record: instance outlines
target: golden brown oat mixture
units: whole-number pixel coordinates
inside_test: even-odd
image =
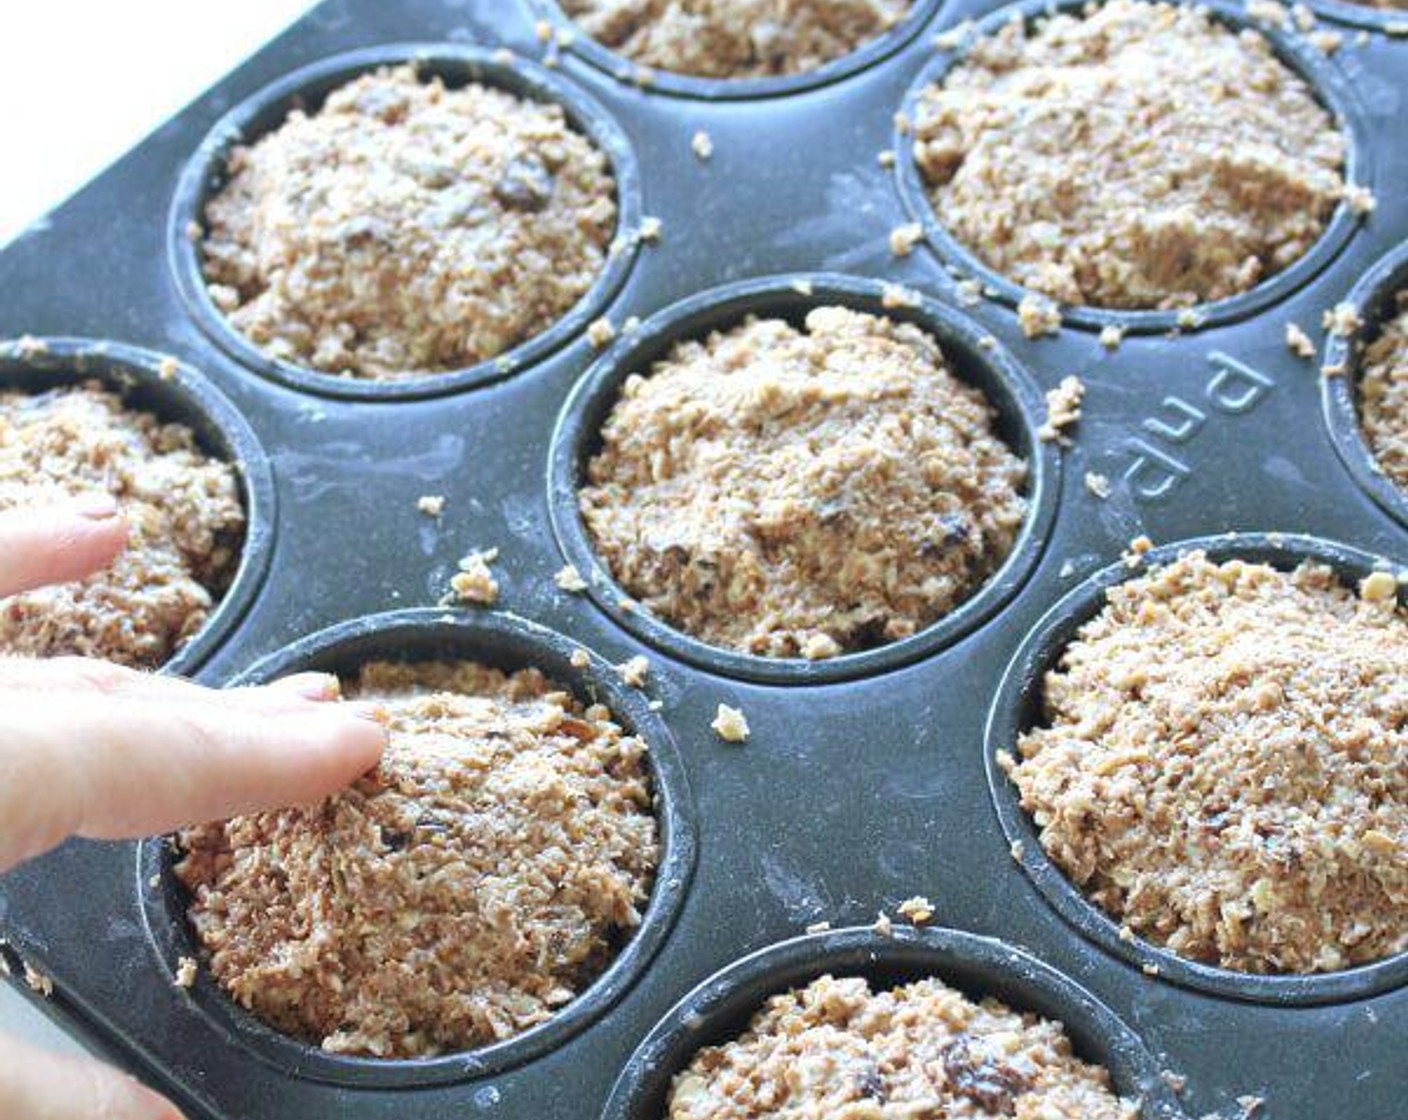
[[[38,589],[0,600],[0,653],[32,656],[87,655],[137,667],[157,668],[182,647],[206,621],[233,577],[244,535],[245,516],[235,469],[200,452],[191,429],[125,408],[120,397],[93,381],[39,394],[0,392],[0,509],[51,505],[102,490],[112,494],[129,526],[128,546],[107,569],[82,581]]]
[[[1366,350],[1363,360],[1363,374],[1358,387],[1361,421],[1365,436],[1385,475],[1401,489],[1408,491],[1408,289],[1397,295],[1398,310],[1397,315],[1385,324],[1380,335]]]
[[[349,693],[381,702],[389,713],[390,742],[380,767],[346,791],[315,806],[239,818],[184,831],[177,875],[194,894],[189,918],[210,956],[210,972],[237,1000],[276,1027],[334,1052],[406,1058],[469,1049],[510,1037],[552,1017],[598,975],[639,922],[657,864],[658,846],[643,741],[625,734],[603,706],[584,709],[533,669],[507,675],[471,662],[414,665],[368,664]]]
[[[580,502],[587,528],[615,576],[633,597],[663,618],[704,641],[761,655],[824,657],[904,638],[958,606],[1005,560],[1024,518],[1024,465],[994,433],[994,412],[980,393],[952,376],[936,341],[917,326],[836,307],[821,307],[808,313],[803,330],[777,319],[754,319],[703,340],[681,342],[647,377],[631,376],[602,431],[603,449],[591,462]]]
[[[1111,0],[1081,16],[1061,14],[1037,22],[1034,30],[1015,19],[993,36],[977,41],[967,59],[923,95],[915,121],[915,155],[939,215],[955,236],[996,271],[1061,301],[1115,308],[1171,308],[1231,296],[1284,269],[1311,248],[1345,190],[1342,171],[1348,142],[1306,83],[1277,59],[1268,41],[1256,31],[1232,32],[1195,6]]]
[[[1249,972],[1313,973],[1369,962],[1408,948],[1408,616],[1393,598],[1357,597],[1322,566],[1307,563],[1291,574],[1238,560],[1217,564],[1196,551],[1111,590],[1104,610],[1084,627],[1045,681],[1047,724],[1021,737],[1018,760],[1003,758],[1049,854],[1095,902],[1130,930],[1189,958]]]
[[[912,0],[564,0],[563,8],[593,39],[641,64],[667,71],[711,78],[750,78],[805,73],[844,55],[891,29],[907,15]]]
[[[1106,1070],[1077,1059],[1059,1023],[1013,1011],[993,998],[974,1003],[935,978],[873,993],[865,979],[823,976],[805,987],[769,999],[739,1039],[703,1049],[674,1081],[669,1098],[669,1120],[884,1120],[912,1117],[969,1117],[1010,1116],[1046,1120],[1135,1120],[1138,1107],[1115,1096]]]
[[[586,293],[604,263],[617,221],[615,186],[605,155],[568,124],[561,108],[474,84],[448,91],[439,80],[421,81],[409,66],[365,74],[333,93],[315,115],[294,111],[279,129],[230,155],[228,185],[207,205],[203,264],[212,297],[234,326],[268,355],[330,373],[387,381],[460,368],[497,356],[552,324]]]

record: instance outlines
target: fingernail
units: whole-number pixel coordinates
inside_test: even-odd
[[[352,701],[344,703],[343,708],[350,714],[362,719],[384,725],[389,719],[389,714],[383,706],[371,701]]]
[[[307,700],[334,700],[340,697],[340,681],[335,675],[321,672],[302,672],[280,679],[277,683],[282,687],[296,691]]]
[[[81,516],[94,520],[103,520],[115,517],[119,510],[118,503],[111,493],[104,491],[92,491],[79,496],[72,505],[72,510]]]

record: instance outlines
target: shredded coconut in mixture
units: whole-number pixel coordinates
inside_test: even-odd
[[[508,675],[475,663],[367,664],[351,692],[385,706],[391,736],[382,764],[347,790],[315,806],[243,817],[186,830],[179,838],[184,855],[175,872],[193,894],[189,918],[210,956],[210,972],[236,999],[274,1026],[334,1052],[405,1058],[468,1049],[511,1037],[553,1016],[599,974],[640,921],[659,855],[644,742],[623,732],[603,706],[582,707],[531,668]]]
[[[1235,32],[1193,5],[1110,0],[1079,15],[1058,14],[1028,27],[1019,18],[974,44],[965,61],[923,95],[915,120],[915,155],[938,213],[956,237],[994,269],[1023,285],[1068,303],[1117,308],[1170,308],[1221,299],[1249,289],[1301,257],[1319,236],[1345,189],[1342,172],[1348,141],[1302,79],[1278,60],[1267,38],[1252,30]]]
[[[363,75],[338,90],[312,116],[296,109],[276,131],[229,155],[229,182],[205,209],[204,267],[212,298],[236,328],[270,356],[328,372],[385,381],[457,369],[497,356],[552,324],[587,292],[604,263],[616,225],[615,185],[605,155],[569,126],[562,108],[475,84],[451,90],[405,66]]]
[[[1408,491],[1408,289],[1397,295],[1398,313],[1383,326],[1381,334],[1367,348],[1363,361],[1363,373],[1358,387],[1361,422],[1366,439],[1385,475],[1401,489]]]
[[[630,595],[666,620],[704,641],[767,656],[821,658],[910,636],[963,602],[1006,558],[1023,521],[1025,465],[994,433],[995,414],[980,392],[952,376],[936,340],[916,326],[835,306],[809,311],[802,329],[777,319],[749,319],[735,328],[679,344],[647,376],[631,375],[602,431],[603,448],[591,462],[580,500],[586,526],[612,571]]]
[[[894,27],[908,14],[912,0],[563,0],[563,8],[593,39],[641,64],[672,72],[712,78],[748,78],[797,74],[811,71],[850,52]]]
[[[0,509],[53,505],[102,490],[112,495],[129,526],[128,545],[106,569],[80,581],[29,591],[0,600],[0,653],[46,657],[72,654],[96,657],[135,667],[159,668],[203,626],[233,577],[244,536],[245,514],[234,467],[203,455],[190,428],[177,424],[163,424],[152,414],[127,410],[119,396],[92,381],[37,394],[0,392]]]
[[[668,1120],[883,1120],[889,1118],[1009,1116],[1045,1120],[1136,1120],[1139,1106],[1114,1095],[1107,1070],[1076,1058],[1061,1025],[1032,1014],[1019,1014],[991,997],[977,1004],[934,978],[874,993],[865,978],[823,976],[805,987],[770,998],[738,1040],[704,1048],[674,1080],[669,1099]]]
[[[1002,756],[1051,858],[1102,908],[1128,929],[1183,956],[1233,969],[1261,973],[1313,973],[1365,963],[1408,949],[1408,612],[1374,586],[1358,597],[1338,583],[1330,569],[1308,562],[1291,574],[1241,560],[1217,564],[1195,551],[1111,590],[1104,610],[1084,627],[1045,681],[1046,726],[1029,731],[1019,742],[1020,760]]]

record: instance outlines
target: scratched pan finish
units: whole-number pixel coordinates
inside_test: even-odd
[[[562,563],[550,516],[550,444],[572,390],[598,357],[577,329],[502,378],[428,398],[368,403],[295,388],[244,366],[193,318],[166,257],[167,216],[187,165],[218,121],[290,73],[342,53],[406,43],[509,48],[541,63],[546,56],[527,0],[336,0],[320,7],[0,254],[0,336],[79,336],[171,354],[209,379],[241,413],[270,457],[276,493],[271,560],[259,595],[201,665],[205,680],[227,682],[306,635],[357,617],[434,604],[466,551],[497,545],[503,609],[618,662],[643,653],[687,782],[698,857],[669,932],[598,1013],[509,1059],[439,1061],[433,1078],[342,1071],[334,1059],[269,1061],[213,1010],[208,988],[192,1000],[172,982],[171,939],[148,928],[154,899],[137,844],[70,844],[0,880],[0,919],[12,966],[23,958],[55,981],[44,1008],[206,1120],[326,1120],[480,1116],[511,1120],[599,1120],[618,1080],[656,1054],[687,1059],[671,1009],[700,992],[717,992],[736,1016],[741,981],[760,997],[808,971],[793,955],[755,956],[817,921],[863,926],[915,893],[935,900],[939,925],[1003,942],[1066,978],[1041,990],[1069,994],[1073,1023],[1116,1022],[1165,1068],[1187,1077],[1184,1111],[1236,1113],[1238,1095],[1263,1095],[1274,1120],[1400,1120],[1408,1093],[1408,988],[1327,984],[1328,997],[1290,1005],[1228,982],[1202,986],[1144,974],[1137,954],[1115,953],[1056,908],[1034,876],[1015,862],[985,774],[984,728],[1004,674],[1038,620],[1142,533],[1161,543],[1237,530],[1308,534],[1401,565],[1408,561],[1408,532],[1337,455],[1315,365],[1286,350],[1283,327],[1295,320],[1320,344],[1319,316],[1408,237],[1400,106],[1408,89],[1408,42],[1342,22],[1347,44],[1330,63],[1380,207],[1289,289],[1193,334],[1137,333],[1110,354],[1087,326],[1029,342],[1001,299],[964,308],[939,255],[922,246],[902,261],[889,254],[888,232],[911,217],[899,177],[876,158],[893,143],[893,114],[934,56],[932,33],[991,13],[998,5],[961,0],[921,9],[926,25],[836,80],[751,98],[637,89],[585,51],[563,50],[553,84],[584,91],[633,147],[643,213],[663,220],[662,240],[635,250],[606,309],[614,322],[654,316],[697,293],[757,277],[835,272],[911,285],[995,339],[1041,390],[1076,372],[1089,388],[1074,447],[1063,451],[1055,513],[1034,568],[990,616],[911,660],[881,660],[847,679],[808,683],[721,672],[640,640],[589,596],[560,593],[551,578]],[[1030,988],[993,952],[935,963],[936,969],[1019,1001]],[[742,707],[753,728],[746,747],[723,746],[707,727],[720,701]],[[860,956],[815,958],[885,977],[895,951],[872,970]],[[416,512],[420,494],[447,496],[443,521]],[[696,129],[710,133],[716,152],[705,164],[689,148]],[[1117,1042],[1080,1029],[1083,1050],[1098,1057]],[[1103,502],[1083,484],[1092,470],[1113,481]]]

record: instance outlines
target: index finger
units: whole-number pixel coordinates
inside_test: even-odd
[[[0,512],[0,597],[47,585],[79,580],[107,566],[126,545],[128,526],[118,515],[117,501],[104,492],[97,492],[67,505],[18,508]]]

